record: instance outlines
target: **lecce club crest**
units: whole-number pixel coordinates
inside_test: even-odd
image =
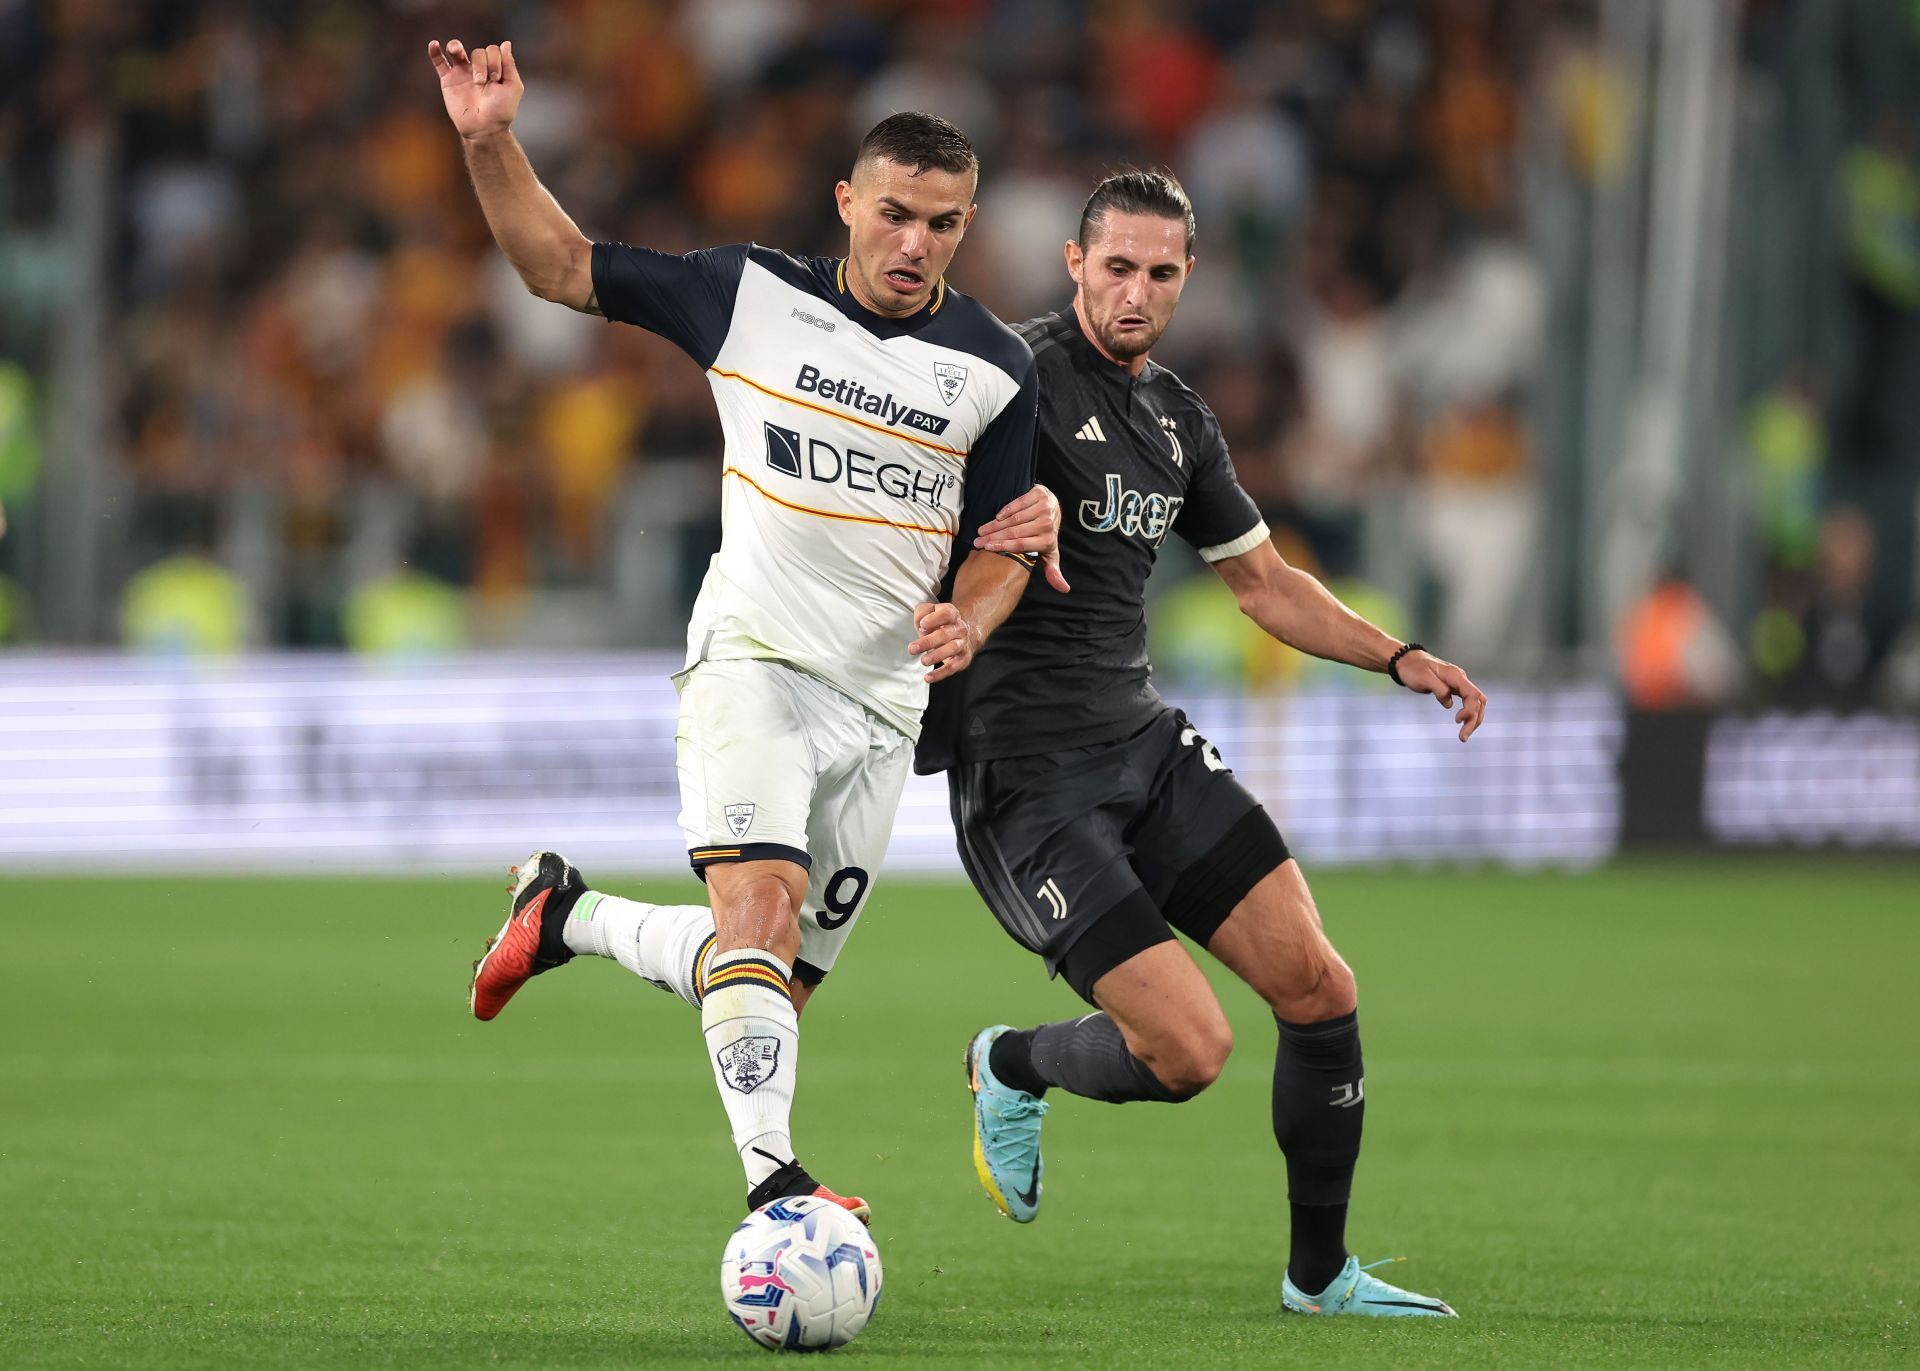
[[[736,838],[744,837],[751,825],[756,809],[754,803],[734,803],[725,805],[724,813],[729,826]]]
[[[933,368],[936,379],[944,403],[950,406],[956,402],[964,389],[968,376],[968,371],[964,366],[947,362],[935,362]]]

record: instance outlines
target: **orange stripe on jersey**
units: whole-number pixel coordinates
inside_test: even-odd
[[[822,510],[796,504],[774,495],[737,468],[729,467],[723,471],[723,477],[736,477],[770,501],[790,510],[820,518],[881,526],[951,538],[956,536],[953,531],[931,526],[901,523],[877,517]],[[697,858],[703,858],[709,854],[701,852],[692,854]]]
[[[953,448],[867,421],[859,417],[812,403],[770,388],[743,374],[725,370],[717,367],[709,367],[711,374],[741,382],[771,398],[867,429],[878,434],[910,442],[936,452],[963,459],[968,456],[967,451]]]

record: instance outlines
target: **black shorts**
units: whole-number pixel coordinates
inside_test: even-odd
[[[963,865],[985,902],[1013,938],[1046,959],[1050,975],[1063,971],[1084,998],[1098,976],[1178,929],[1203,947],[1255,883],[1288,859],[1285,843],[1263,809],[1180,712],[1169,708],[1125,741],[957,766],[949,771],[950,802]],[[1095,926],[1103,925],[1086,958],[1069,956]]]

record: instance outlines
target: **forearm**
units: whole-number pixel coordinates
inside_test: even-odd
[[[590,306],[591,294],[591,243],[540,182],[510,129],[460,139],[469,175],[493,236],[532,293],[584,311]]]
[[[973,647],[976,652],[987,639],[1011,614],[1027,588],[1032,573],[1026,563],[995,553],[977,551],[970,554],[957,575],[952,603],[971,629]]]
[[[1259,585],[1238,596],[1242,610],[1270,635],[1310,655],[1373,671],[1384,672],[1390,657],[1402,644],[1348,608],[1313,575],[1284,563],[1264,577]]]

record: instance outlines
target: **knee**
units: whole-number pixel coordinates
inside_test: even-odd
[[[1323,940],[1316,952],[1295,965],[1278,969],[1270,984],[1263,988],[1264,996],[1277,1016],[1289,1022],[1312,1023],[1352,1013],[1357,1006],[1357,984],[1352,970],[1336,950]]]
[[[1144,1060],[1151,1071],[1176,1101],[1185,1101],[1198,1095],[1218,1079],[1232,1050],[1233,1042],[1230,1026],[1221,1018],[1214,1022],[1188,1026],[1163,1042],[1155,1044]]]

